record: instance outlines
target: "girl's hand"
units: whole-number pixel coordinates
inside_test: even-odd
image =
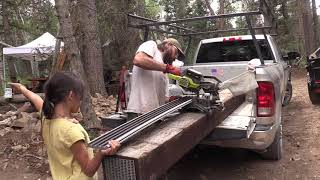
[[[27,87],[25,87],[25,86],[19,83],[15,83],[9,82],[8,84],[14,89],[19,92],[21,93],[22,89]]]
[[[112,140],[107,143],[109,143],[111,147],[103,150],[101,150],[101,153],[105,155],[110,155],[108,156],[113,155],[116,153],[120,146],[120,143],[119,142],[115,140]]]

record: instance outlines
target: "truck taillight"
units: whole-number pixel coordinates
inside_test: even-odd
[[[257,116],[260,117],[269,117],[273,115],[275,110],[275,102],[274,87],[272,83],[270,82],[258,82],[257,99]]]
[[[240,37],[231,37],[227,38],[223,38],[223,42],[229,42],[236,41],[240,41],[243,39]]]

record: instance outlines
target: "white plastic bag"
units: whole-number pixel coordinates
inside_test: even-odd
[[[229,89],[234,97],[242,94],[246,94],[248,92],[253,90],[257,88],[258,86],[257,82],[255,78],[255,72],[249,71],[247,71],[235,77],[221,83],[219,88],[222,90],[225,89]]]
[[[4,94],[4,98],[7,99],[9,99],[13,97],[13,93],[12,88],[5,88]]]

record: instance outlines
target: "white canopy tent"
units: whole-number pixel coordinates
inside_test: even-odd
[[[47,60],[48,57],[54,53],[55,49],[56,42],[56,38],[52,35],[50,33],[46,32],[36,39],[24,45],[16,47],[9,47],[3,48],[3,72],[4,78],[6,76],[5,71],[5,56],[9,56],[25,60],[31,61],[31,64],[37,64],[38,61],[42,61]],[[63,43],[61,43],[61,46],[63,46]]]
[[[3,54],[5,55],[23,59],[23,60],[38,61],[46,60],[52,53],[54,53],[56,41],[56,38],[52,35],[47,32],[42,35],[33,41],[21,46],[15,47],[9,47],[3,48]]]

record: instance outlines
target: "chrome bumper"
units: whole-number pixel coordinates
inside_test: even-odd
[[[243,136],[228,138],[223,138],[224,135],[229,134],[244,134],[242,133],[236,132],[238,130],[233,130],[234,132],[230,132],[231,131],[229,130],[225,130],[229,132],[223,132],[223,130],[217,133],[219,133],[223,134],[217,136],[216,132],[213,131],[208,137],[203,140],[200,144],[211,145],[213,145],[221,147],[242,148],[256,150],[263,150],[270,146],[274,139],[276,132],[280,125],[279,124],[275,124],[266,130],[254,130],[250,136],[251,137],[247,138]],[[215,138],[220,136],[220,139]]]

